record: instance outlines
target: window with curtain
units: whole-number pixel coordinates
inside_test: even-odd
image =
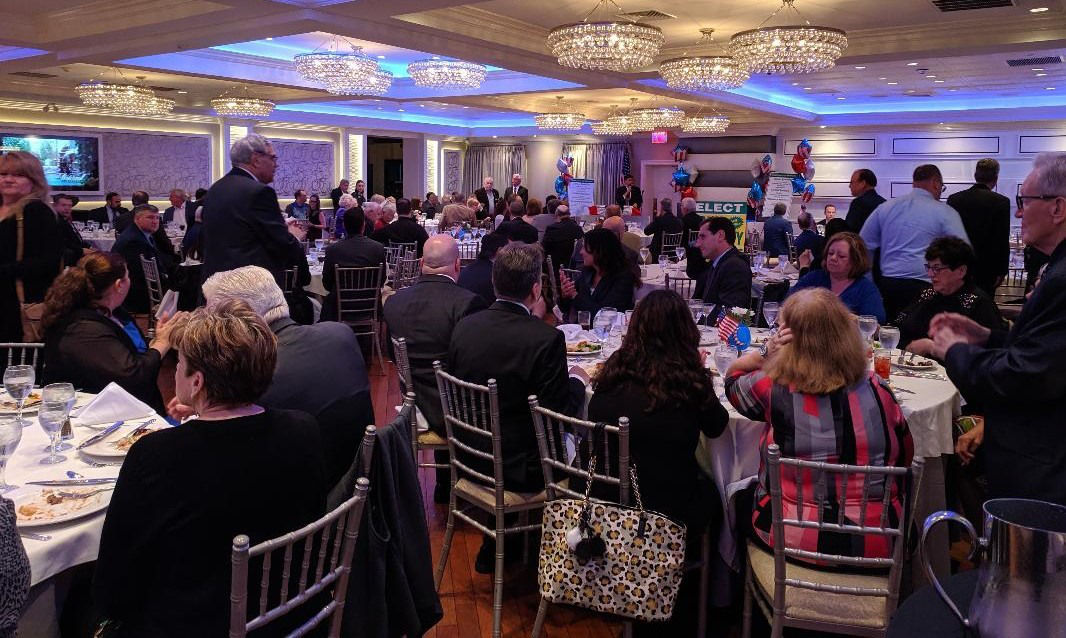
[[[622,178],[630,169],[631,148],[629,142],[616,142],[597,144],[564,144],[562,150],[563,155],[574,157],[571,173],[575,178],[595,180],[596,203],[609,204],[614,202],[615,189],[622,184]]]
[[[463,168],[463,193],[469,196],[482,186],[485,177],[493,176],[496,189],[502,192],[502,188],[511,183],[511,176],[515,173],[526,175],[526,150],[524,145],[478,145],[467,147]]]

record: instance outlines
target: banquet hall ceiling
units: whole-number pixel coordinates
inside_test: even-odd
[[[847,29],[850,44],[835,69],[807,75],[756,76],[737,90],[685,93],[668,89],[652,67],[630,74],[561,68],[545,46],[545,35],[554,25],[579,21],[596,6],[596,0],[555,0],[549,4],[524,0],[498,0],[472,3],[455,0],[37,0],[31,3],[3,0],[5,20],[0,23],[0,99],[76,104],[71,87],[112,67],[120,69],[131,83],[139,76],[158,93],[177,100],[179,112],[208,115],[210,98],[244,84],[253,95],[278,101],[280,112],[273,118],[322,123],[352,119],[386,128],[401,123],[426,126],[457,135],[532,131],[532,114],[553,108],[556,95],[591,117],[604,117],[611,106],[626,107],[635,96],[640,106],[675,104],[689,111],[718,111],[731,117],[738,132],[802,124],[868,124],[952,121],[1061,119],[1066,100],[1066,0],[1013,0],[1012,6],[942,13],[930,0],[797,0],[796,6],[812,23]],[[666,15],[650,21],[664,31],[667,41],[658,59],[712,52],[699,42],[699,28],[714,27],[717,41],[724,45],[733,33],[756,27],[780,5],[780,0],[628,0],[621,4],[626,12],[656,11]],[[333,34],[348,38],[397,76],[392,89],[380,99],[330,95],[294,73],[291,56],[317,48]],[[479,90],[452,91],[418,88],[406,74],[406,63],[434,55],[488,64],[488,79]],[[1040,64],[1007,65],[1008,59],[1051,58]]]

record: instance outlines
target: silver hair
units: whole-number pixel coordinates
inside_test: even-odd
[[[384,218],[391,219],[397,216],[397,212],[395,204],[387,202],[381,206],[381,210]]]
[[[272,274],[266,269],[256,266],[246,266],[236,269],[218,272],[210,276],[202,285],[203,293],[209,307],[230,300],[240,300],[245,302],[267,323],[290,316],[290,311],[282,291]]]
[[[693,198],[687,197],[682,199],[681,204],[681,208],[682,212],[692,212],[696,210],[698,206],[696,200]]]
[[[230,160],[233,165],[249,164],[253,154],[257,152],[267,154],[271,144],[265,137],[252,133],[234,142],[230,149]]]
[[[173,196],[174,194],[180,195],[183,199],[187,198],[186,192],[183,189],[179,188],[175,188],[170,191],[169,195]]]
[[[1033,170],[1035,177],[1035,184],[1039,195],[1057,195],[1066,196],[1066,153],[1050,152],[1041,153],[1034,159]]]
[[[338,205],[340,209],[341,208],[346,209],[354,207],[357,202],[356,198],[350,194],[344,193],[339,199]]]
[[[385,203],[386,199],[383,195],[378,194],[374,194],[370,199],[372,201],[379,204]]]
[[[362,206],[364,211],[367,215],[379,213],[381,209],[381,204],[377,202],[373,201],[366,201]]]

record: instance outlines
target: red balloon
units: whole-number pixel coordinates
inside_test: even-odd
[[[805,170],[805,166],[806,160],[798,153],[794,155],[791,161],[791,166],[792,170],[796,173],[803,174]]]

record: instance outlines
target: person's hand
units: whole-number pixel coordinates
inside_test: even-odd
[[[989,328],[982,326],[973,320],[963,315],[956,313],[940,313],[934,317],[930,323],[929,336],[937,343],[950,339],[947,333],[951,333],[953,341],[977,345],[982,345],[986,343],[991,332]],[[938,333],[944,333],[939,340]]]
[[[547,312],[546,303],[543,296],[537,298],[530,310],[531,315],[543,320]]]
[[[790,328],[784,327],[778,330],[769,340],[767,343],[767,357],[773,356],[780,348],[792,342],[793,338]]]
[[[960,436],[956,443],[955,451],[960,458],[962,465],[968,465],[974,458],[977,450],[983,442],[984,419],[979,417],[974,417],[978,424],[968,432]]]
[[[297,222],[299,220],[293,220],[287,223],[288,232],[300,241],[304,241],[306,237],[306,228],[301,227]]]
[[[560,271],[559,275],[560,277],[560,294],[563,298],[572,299],[577,296],[577,292],[575,284],[573,282],[564,272]]]
[[[171,316],[166,314],[159,318],[156,324],[155,331],[155,337],[152,342],[152,346],[164,354],[170,349],[170,334],[173,327],[180,321],[187,317],[189,313],[184,311],[180,311]]]
[[[799,266],[802,268],[809,268],[813,261],[813,255],[811,249],[805,249],[803,253],[799,255],[798,260]]]
[[[177,397],[173,397],[167,405],[167,414],[176,420],[181,421],[196,413],[190,406],[180,403]]]
[[[582,380],[583,384],[587,386],[591,382],[591,378],[585,369],[580,366],[575,364],[570,366],[569,373],[571,376],[575,376]]]
[[[706,362],[708,354],[708,351],[702,349],[698,351],[700,358],[700,363],[702,367],[706,367]]]
[[[906,351],[923,356],[929,356],[933,353],[935,346],[933,340],[926,338],[912,340],[905,349]]]

